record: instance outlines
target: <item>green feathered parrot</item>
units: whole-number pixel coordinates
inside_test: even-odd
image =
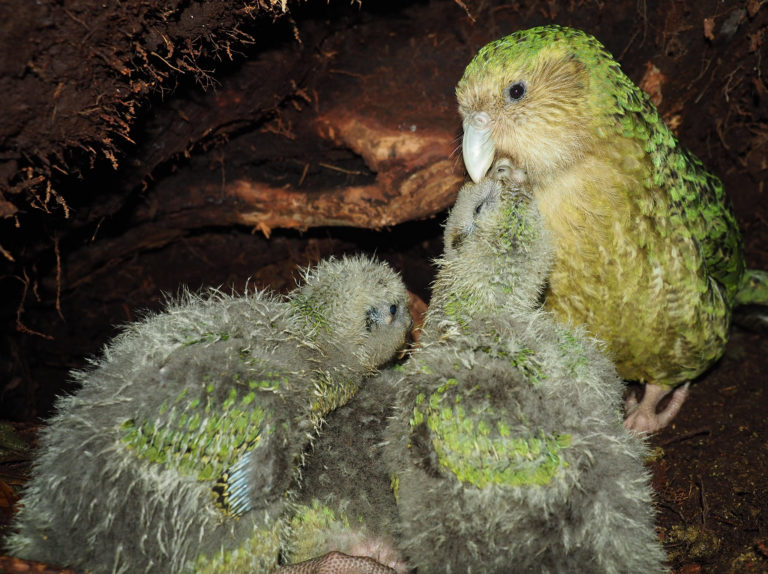
[[[738,302],[765,302],[766,273],[746,270],[741,235],[729,201],[718,178],[705,170],[700,160],[679,143],[646,95],[622,71],[619,65],[596,39],[581,31],[558,26],[544,26],[517,32],[483,46],[467,67],[456,89],[464,129],[463,156],[470,178],[480,181],[496,157],[509,158],[531,187],[556,244],[556,259],[546,295],[546,305],[561,321],[584,325],[598,338],[604,341],[623,378],[647,383],[641,402],[630,396],[626,426],[639,432],[653,432],[667,425],[678,412],[688,393],[688,384],[722,356],[729,334],[732,307]],[[661,399],[673,393],[664,411],[656,412]]]

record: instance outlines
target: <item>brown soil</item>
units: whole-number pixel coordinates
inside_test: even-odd
[[[452,90],[466,63],[483,43],[517,29],[552,22],[579,27],[598,36],[621,61],[626,72],[654,96],[663,114],[685,144],[724,180],[743,230],[749,267],[768,268],[766,193],[768,169],[768,6],[758,0],[478,1],[314,1],[290,3],[287,15],[278,2],[178,1],[103,2],[94,0],[11,0],[0,7],[0,85],[3,111],[0,116],[0,284],[4,294],[0,308],[0,419],[11,420],[29,441],[40,418],[50,413],[54,395],[72,390],[66,372],[80,366],[141,309],[157,309],[165,293],[208,285],[242,288],[247,277],[260,286],[291,287],[296,268],[332,253],[374,251],[401,270],[411,290],[428,301],[432,258],[441,251],[441,221],[464,175],[457,150],[460,127]],[[657,455],[651,464],[659,505],[659,528],[676,572],[768,572],[768,339],[736,328],[724,359],[697,382],[675,423],[652,439]],[[0,457],[0,536],[28,464],[25,454]],[[22,565],[0,558],[0,570],[21,571]]]

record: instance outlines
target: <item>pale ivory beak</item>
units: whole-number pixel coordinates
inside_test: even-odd
[[[475,183],[483,178],[494,161],[495,153],[495,146],[491,136],[491,118],[486,112],[477,112],[466,117],[464,123],[464,132],[462,146],[463,157],[466,169],[470,177]]]

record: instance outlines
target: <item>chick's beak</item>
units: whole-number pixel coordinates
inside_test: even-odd
[[[475,112],[465,117],[463,125],[464,130],[462,150],[465,166],[469,175],[474,182],[479,182],[484,176],[494,161],[495,153],[495,146],[491,136],[491,117],[485,112]]]

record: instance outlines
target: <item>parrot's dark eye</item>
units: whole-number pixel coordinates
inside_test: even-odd
[[[394,305],[391,305],[389,309],[390,313],[390,314],[394,316],[397,312],[398,306],[393,304]]]
[[[494,186],[486,192],[479,200],[474,209],[474,218],[477,219],[487,208],[493,208],[497,204],[498,196],[498,191],[496,186]]]
[[[510,85],[507,89],[507,94],[510,102],[517,102],[521,100],[525,96],[527,91],[526,84],[523,82],[515,82]]]

